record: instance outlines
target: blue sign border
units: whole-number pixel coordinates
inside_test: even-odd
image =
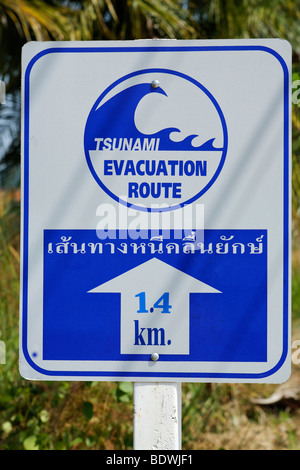
[[[229,46],[187,46],[161,47],[157,46],[107,47],[54,47],[43,50],[32,58],[25,71],[24,86],[24,151],[23,174],[23,195],[24,199],[23,208],[23,272],[22,301],[23,308],[22,321],[22,350],[27,363],[36,371],[46,376],[65,377],[81,377],[124,378],[128,377],[133,378],[146,377],[159,378],[190,379],[244,379],[261,379],[271,376],[281,368],[287,358],[288,350],[289,304],[289,212],[290,208],[289,187],[289,152],[290,144],[289,137],[290,133],[289,118],[290,109],[289,90],[289,73],[287,65],[279,53],[269,47],[256,45],[250,46],[227,45]],[[196,373],[190,372],[170,373],[110,371],[62,371],[46,370],[35,364],[30,355],[27,347],[28,297],[28,246],[29,224],[29,132],[30,74],[35,63],[42,57],[48,54],[59,53],[86,53],[155,52],[159,53],[170,52],[215,52],[217,51],[260,51],[273,55],[279,62],[283,70],[284,86],[283,90],[284,108],[283,112],[284,134],[284,150],[283,154],[284,182],[283,233],[283,347],[281,357],[277,364],[271,369],[262,373],[206,373],[202,372]]]

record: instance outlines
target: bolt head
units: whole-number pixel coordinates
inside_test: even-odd
[[[151,360],[155,362],[159,359],[159,354],[157,353],[152,353],[151,356]]]
[[[155,79],[156,80],[154,80],[151,82],[151,86],[154,88],[158,88],[159,86],[159,81]]]

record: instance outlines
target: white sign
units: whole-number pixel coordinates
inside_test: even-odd
[[[290,374],[290,222],[291,48],[287,42],[278,40],[175,41],[146,40],[118,42],[32,42],[23,47],[22,210],[22,260],[20,336],[20,371],[25,378],[47,380],[116,380],[178,382],[283,382]]]

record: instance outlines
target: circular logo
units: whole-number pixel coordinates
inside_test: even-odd
[[[85,154],[90,171],[101,188],[111,197],[118,202],[139,210],[159,212],[177,209],[198,199],[214,184],[222,169],[226,156],[228,140],[226,122],[221,109],[215,98],[201,83],[182,73],[166,69],[146,69],[129,74],[117,80],[106,89],[96,101],[89,114],[86,125],[84,139]]]

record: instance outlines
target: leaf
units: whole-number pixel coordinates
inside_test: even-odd
[[[131,397],[133,393],[133,386],[131,382],[121,382],[118,387],[117,396],[118,401],[125,403],[129,403],[131,401]]]
[[[5,434],[9,434],[12,431],[13,427],[11,422],[9,421],[5,421],[2,425],[2,430]]]
[[[118,402],[126,403],[130,403],[130,399],[128,395],[127,394],[124,394],[120,395],[118,399],[120,401]]]
[[[78,438],[74,438],[71,442],[71,447],[82,443],[83,439],[80,437],[76,437]]]
[[[47,410],[45,409],[44,409],[40,412],[39,416],[42,423],[46,423],[49,419],[49,414]]]
[[[84,402],[83,405],[83,414],[86,419],[90,420],[93,416],[93,404],[90,402]]]
[[[39,450],[39,446],[36,443],[36,436],[32,435],[31,435],[24,440],[23,445],[25,450]]]
[[[131,382],[121,382],[119,385],[119,390],[126,394],[130,394],[130,396],[133,392],[133,386]]]

